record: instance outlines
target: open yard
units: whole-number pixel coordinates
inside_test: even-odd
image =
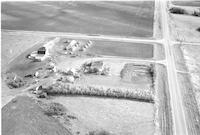
[[[67,2],[10,2],[2,2],[2,28],[5,29],[20,30],[43,31],[67,32],[78,33],[101,35],[114,35],[118,36],[139,37],[152,37],[153,35],[154,4],[154,1],[137,1],[115,2],[94,2],[90,1],[80,2],[71,1]]]

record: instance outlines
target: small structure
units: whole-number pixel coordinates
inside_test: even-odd
[[[40,54],[45,54],[46,52],[46,48],[44,47],[42,47],[38,49],[37,53]]]
[[[104,61],[95,61],[91,62],[88,63],[87,61],[84,65],[83,63],[83,72],[88,74],[92,74],[91,73],[93,74],[102,75],[109,75],[110,69],[111,68],[107,66],[102,62]]]
[[[74,46],[78,43],[77,42],[76,40],[72,40],[69,44],[69,45],[66,46],[66,50],[73,51],[75,51],[76,47]]]
[[[103,61],[95,61],[93,62],[86,63],[83,65],[84,73],[97,73],[102,71],[103,69]]]

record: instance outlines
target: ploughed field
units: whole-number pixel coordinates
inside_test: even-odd
[[[137,1],[115,2],[93,2],[89,1],[81,2],[70,1],[68,2],[10,2],[2,2],[2,29],[19,30],[44,31],[65,32],[79,33],[99,35],[113,35],[117,36],[140,37],[152,37],[153,35],[154,6],[154,1]]]
[[[66,37],[46,37],[40,42],[27,49],[7,65],[6,70],[2,72],[2,77],[4,88],[2,94],[9,95],[10,91],[20,91],[23,95],[23,89],[28,89],[28,95],[35,98],[40,101],[38,105],[43,110],[42,113],[34,114],[34,117],[42,117],[36,115],[47,115],[51,119],[56,119],[59,124],[72,134],[91,135],[100,133],[109,134],[120,134],[141,135],[145,134],[152,135],[156,132],[162,132],[171,130],[169,117],[171,118],[168,101],[167,84],[161,84],[166,82],[166,76],[156,73],[160,71],[165,74],[165,69],[161,66],[152,62],[142,62],[141,59],[150,60],[159,59],[159,47],[155,47],[156,45],[137,44],[133,43],[89,40],[70,39]],[[27,117],[26,113],[13,113],[14,116]],[[10,122],[16,121],[13,117],[10,119],[5,116],[6,125]],[[59,103],[49,107],[43,104],[53,102]],[[29,111],[20,104],[18,110],[21,108],[30,115]],[[14,124],[14,129],[18,129],[20,125]],[[5,38],[12,41],[15,38]],[[39,127],[29,124],[37,129]],[[4,100],[10,101],[5,96]],[[116,50],[110,49],[116,46]],[[165,125],[163,128],[157,125]],[[154,86],[159,83],[158,88]],[[4,42],[4,47],[8,42]],[[135,49],[126,49],[132,47]],[[47,113],[44,113],[47,107]],[[9,129],[5,129],[15,133]],[[121,50],[122,52],[118,51],[117,49]],[[157,95],[158,100],[155,99]],[[65,111],[60,113],[63,109]]]

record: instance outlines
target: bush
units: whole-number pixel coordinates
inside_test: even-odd
[[[26,84],[24,80],[22,80],[24,79],[19,76],[13,73],[8,73],[7,72],[5,81],[8,87],[12,89],[15,88],[19,88],[25,85]]]
[[[193,16],[200,16],[200,11],[194,11]]]
[[[177,14],[184,14],[184,10],[180,8],[176,7],[172,7],[172,9],[171,7],[169,11],[172,13]]]
[[[61,104],[57,103],[49,103],[51,104],[47,104],[45,108],[45,114],[49,116],[53,116],[56,115],[56,116],[60,115],[64,115],[66,111],[65,107]]]
[[[145,89],[139,90],[141,89],[134,89],[121,90],[119,87],[118,89],[114,88],[104,88],[92,86],[88,86],[76,85],[77,86],[70,84],[65,84],[61,82],[57,82],[56,84],[51,85],[51,87],[45,91],[48,95],[80,95],[95,96],[110,97],[115,98],[119,98],[132,99],[147,102],[154,102],[154,98],[153,93],[151,90],[147,89],[143,90]]]
[[[196,29],[198,30],[196,31],[200,32],[200,27]]]
[[[90,130],[89,135],[112,135],[110,133],[104,130],[100,130],[102,131],[91,131]]]

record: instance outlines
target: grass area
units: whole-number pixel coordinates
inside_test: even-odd
[[[150,66],[146,65],[135,64],[131,63],[126,63],[128,64],[125,64],[123,69],[121,70],[120,75],[121,79],[126,82],[133,82],[131,83],[138,82],[151,83],[153,84],[154,73],[154,69],[153,64],[150,64]]]
[[[167,78],[167,71],[165,66],[164,65],[156,64],[155,67],[155,74],[154,78],[155,80],[154,84],[155,88],[155,105],[154,103],[155,111],[155,120],[154,120],[156,127],[155,133],[159,133],[163,135],[166,135],[173,134],[173,125],[171,109],[170,100],[169,90]]]
[[[164,50],[162,45],[160,44],[150,44],[138,43],[134,43],[119,41],[107,41],[91,40],[92,43],[90,47],[89,47],[84,51],[78,51],[79,49],[79,47],[78,48],[74,53],[78,55],[91,56],[111,57],[120,57],[129,58],[134,59],[132,58],[139,59],[155,59],[157,60],[164,59],[165,55],[164,54]],[[89,40],[79,39],[75,38],[73,39],[65,37],[63,38],[61,38],[60,42],[58,42],[54,48],[54,51],[61,55],[62,54],[64,55],[66,51],[66,50],[62,49],[65,48],[68,43],[64,43],[68,40],[71,41],[71,40],[75,40],[79,42],[80,43],[79,46],[82,46],[86,45]]]
[[[67,97],[63,96],[54,96],[53,102],[59,103],[63,105],[74,114],[77,118],[76,120],[71,120],[70,122],[71,124],[67,126],[71,128],[72,132],[76,132],[78,131],[82,134],[87,134],[95,132],[95,135],[102,132],[106,131],[106,133],[110,133],[112,135],[125,134],[138,135],[142,135],[144,134],[149,135],[153,135],[155,126],[154,123],[154,109],[153,104],[150,103],[133,101],[122,99],[118,99],[90,97],[68,96]]]
[[[176,6],[178,7],[175,6],[173,7],[172,7],[168,10],[172,13],[177,14],[182,14],[196,16],[200,16],[200,12],[199,8],[184,7],[180,7]]]
[[[112,135],[108,132],[103,130],[101,131],[91,131],[90,130],[89,135]]]
[[[22,52],[9,63],[6,68],[5,71],[9,72],[13,72],[22,77],[23,77],[28,74],[34,74],[38,68],[45,67],[45,66],[48,61],[48,60],[40,62],[34,62],[31,60],[26,58],[26,56],[39,48],[45,43],[50,40],[52,39],[50,38],[43,38],[45,39],[39,42],[33,46],[32,46],[26,50],[25,50]],[[21,49],[20,47],[19,49]]]
[[[66,135],[71,135],[71,133],[66,129],[52,117],[50,117],[44,114],[43,110],[36,102],[36,101],[26,96],[18,96],[2,108],[2,132],[0,132],[4,135],[13,135],[15,134],[20,135],[24,134],[28,135],[32,134],[36,135],[45,134],[51,135],[51,134],[55,135],[59,134]]]
[[[188,122],[188,132],[194,135],[198,135],[198,134],[200,131],[200,122],[199,124],[200,118],[200,114],[198,110],[198,104],[196,98],[195,92],[195,88],[194,88],[189,76],[189,74],[184,74],[178,73],[178,83],[181,84],[180,86],[182,98],[184,104],[184,108],[186,115],[186,119]]]
[[[185,45],[181,46],[181,47],[183,54],[185,62],[186,65],[189,71],[191,79],[192,84],[194,88],[194,92],[198,106],[199,110],[200,113],[200,95],[199,97],[200,93],[200,83],[199,85],[200,77],[200,68],[199,70],[200,64],[200,57],[199,55],[200,47],[198,46]]]
[[[138,58],[152,58],[154,54],[153,55],[154,49],[153,45],[149,44],[134,43],[118,42],[99,41],[95,41],[91,47],[86,51],[88,52],[97,55],[115,56],[123,57]]]
[[[3,31],[1,37],[2,35],[1,52],[1,64],[2,70],[6,70],[4,69],[7,68],[7,64],[8,64],[22,53],[32,47],[38,42],[43,40],[44,38],[45,37],[35,35],[21,34],[11,33]]]
[[[182,50],[181,49],[181,45],[180,44],[176,44],[173,46],[174,60],[175,58],[176,69],[180,71],[184,71],[187,72],[188,70],[185,64],[185,63]]]
[[[175,40],[187,42],[200,42],[200,32],[197,31],[197,28],[199,28],[200,17],[184,15],[175,14],[171,14],[171,21],[170,19],[171,25],[171,38]]]
[[[2,29],[23,30],[27,30],[65,32],[70,32],[92,34],[114,35],[121,36],[151,37],[153,36],[153,30],[154,8],[154,1],[137,1],[115,2],[106,2],[102,1],[94,2],[87,1],[83,2],[73,1],[66,2],[62,1],[63,2],[2,2]]]
[[[171,2],[174,3],[172,4],[179,6],[189,6],[196,7],[200,7],[200,1],[196,0],[175,0]]]

